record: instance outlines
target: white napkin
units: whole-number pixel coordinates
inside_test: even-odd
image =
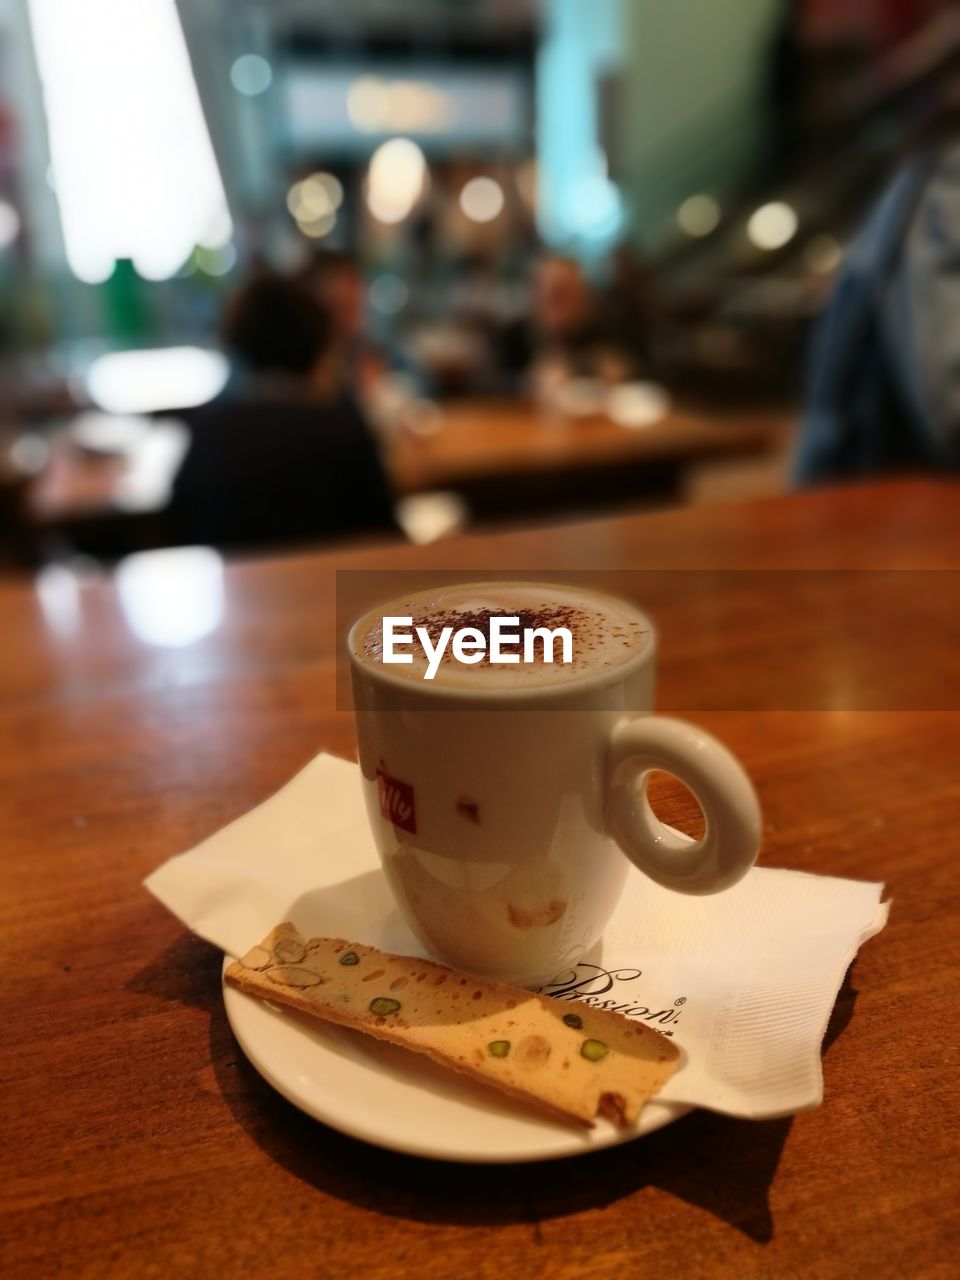
[[[746,1118],[771,1118],[818,1106],[823,1094],[820,1047],[837,991],[860,945],[886,924],[889,904],[880,902],[883,885],[756,867],[735,888],[714,897],[687,897],[658,887],[637,872],[631,876],[598,955],[543,990],[557,998],[602,1003],[647,1022],[682,1045],[687,1061],[658,1097],[664,1102],[687,1103]],[[240,955],[281,920],[291,920],[306,934],[334,934],[406,954],[426,954],[401,921],[381,873],[363,803],[357,766],[321,753],[270,799],[188,852],[171,859],[144,881],[149,890],[192,930],[232,955]]]

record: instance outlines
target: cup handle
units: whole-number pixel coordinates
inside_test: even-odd
[[[614,731],[609,758],[607,809],[607,827],[628,858],[645,874],[668,889],[690,894],[709,894],[728,888],[740,880],[757,859],[761,834],[761,813],[756,794],[746,772],[726,747],[699,727],[674,718],[647,716],[620,722]],[[675,834],[656,817],[646,796],[646,776],[655,769],[666,770],[686,785],[700,804],[705,820],[705,835],[696,843]]]

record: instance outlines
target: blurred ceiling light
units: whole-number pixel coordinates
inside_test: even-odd
[[[151,645],[163,647],[182,647],[194,643],[216,630],[223,618],[225,601],[222,559],[213,549],[202,547],[185,547],[130,555],[118,564],[114,578],[120,605],[126,622],[137,638]]]
[[[747,233],[752,243],[758,248],[765,251],[772,251],[784,247],[794,236],[798,228],[798,218],[796,212],[789,204],[777,201],[758,207],[750,217],[747,226]]]
[[[224,192],[174,0],[84,0],[28,0],[32,34],[42,86],[53,175],[69,268],[78,279],[95,284],[110,278],[118,259],[131,259],[137,272],[148,280],[173,277],[214,225],[223,243],[233,232]]]
[[[333,210],[338,210],[343,203],[344,193],[342,184],[332,173],[320,171],[310,175],[303,183],[303,197],[309,208],[310,201],[320,201],[321,195]]]
[[[198,243],[202,248],[217,249],[225,247],[230,243],[233,233],[233,226],[227,209],[225,205],[215,211]]]
[[[348,91],[347,102],[348,115],[355,128],[363,132],[376,132],[385,127],[389,114],[389,98],[385,83],[375,76],[362,76],[357,79]]]
[[[313,218],[297,218],[297,229],[306,237],[316,239],[323,238],[333,230],[336,222],[336,215],[332,210]]]
[[[18,236],[21,224],[20,217],[15,207],[5,200],[0,200],[0,252],[12,244]]]
[[[347,97],[347,110],[351,122],[358,131],[368,133],[397,132],[429,133],[441,131],[449,125],[454,115],[453,107],[447,93],[426,82],[402,79],[387,81],[375,76],[361,76],[352,84]]]
[[[721,216],[720,206],[712,196],[705,194],[695,194],[683,201],[677,211],[677,222],[682,232],[689,236],[697,238],[706,236],[713,232],[719,224]]]
[[[371,306],[380,314],[393,315],[402,310],[409,300],[409,289],[404,280],[395,274],[385,273],[375,278],[371,284],[369,294]]]
[[[141,413],[193,407],[208,402],[224,388],[228,374],[228,362],[222,354],[193,347],[170,348],[109,353],[99,357],[91,365],[86,377],[87,392],[96,406],[110,413]]]
[[[378,147],[371,158],[367,179],[366,200],[371,213],[379,221],[389,224],[399,223],[409,215],[424,191],[427,178],[427,166],[423,152],[417,144],[406,138],[393,138]]]
[[[227,275],[237,263],[237,254],[233,245],[229,243],[216,248],[198,247],[196,254],[196,260],[198,268],[209,276],[217,277]]]
[[[287,195],[287,208],[296,221],[308,223],[322,219],[335,213],[343,203],[343,186],[333,174],[319,172],[293,184]]]
[[[400,80],[388,85],[387,91],[390,102],[391,115],[395,128],[411,132],[428,130],[436,125],[436,117],[438,113],[437,91],[430,86],[413,81]]]
[[[830,274],[838,268],[842,260],[842,249],[838,242],[831,236],[823,234],[811,239],[804,250],[804,260],[809,269],[819,274]]]
[[[450,127],[456,115],[456,108],[448,94],[431,85],[415,85],[398,82],[394,89],[392,107],[398,127],[412,131],[429,132],[439,132]]]
[[[469,180],[462,189],[459,200],[462,211],[469,220],[479,223],[487,223],[495,220],[503,210],[505,201],[503,189],[498,182],[491,178],[481,176]]]
[[[256,54],[246,54],[237,58],[233,63],[230,70],[230,79],[235,90],[245,96],[257,96],[268,90],[273,78],[272,66],[265,58]]]

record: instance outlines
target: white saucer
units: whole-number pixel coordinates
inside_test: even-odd
[[[655,1131],[692,1110],[686,1105],[651,1102],[645,1107],[637,1125],[624,1131],[601,1119],[588,1130],[529,1113],[521,1104],[434,1064],[430,1059],[340,1027],[303,1018],[224,985],[223,996],[228,1020],[243,1051],[259,1073],[288,1100],[309,1115],[350,1136],[407,1154],[451,1161],[486,1163],[539,1161],[577,1155],[625,1142]]]

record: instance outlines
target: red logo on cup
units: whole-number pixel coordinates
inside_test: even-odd
[[[381,770],[377,770],[376,779],[381,815],[395,826],[412,834],[416,833],[416,819],[413,787],[409,784],[392,778]]]

